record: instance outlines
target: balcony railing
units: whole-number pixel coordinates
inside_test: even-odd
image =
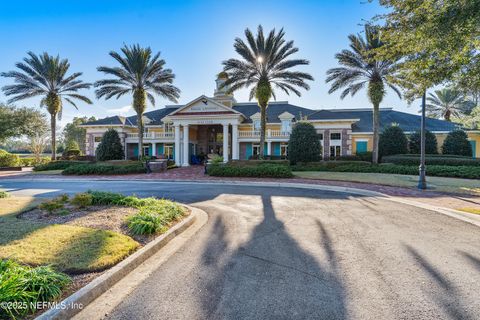
[[[144,132],[143,137],[145,140],[162,139],[173,139],[174,137],[174,132],[148,132],[150,133],[145,133]],[[128,133],[127,135],[127,139],[138,139],[139,135],[138,133]]]
[[[266,134],[266,138],[287,138],[290,136],[290,132],[287,132],[279,130],[267,130]],[[251,131],[239,131],[239,138],[259,138],[260,136],[260,131],[258,130],[253,130]]]

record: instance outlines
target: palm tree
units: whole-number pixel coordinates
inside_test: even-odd
[[[401,98],[401,93],[392,81],[395,75],[395,69],[396,63],[392,61],[376,60],[374,52],[384,45],[380,38],[378,27],[367,25],[365,27],[365,39],[360,35],[349,35],[350,45],[350,50],[343,50],[334,56],[342,67],[328,69],[326,83],[332,82],[329,94],[344,88],[340,96],[342,100],[349,94],[353,96],[368,84],[368,96],[373,106],[373,146],[372,163],[378,163],[379,120],[379,112],[380,104],[386,94],[385,87],[388,86]]]
[[[250,94],[250,101],[254,96],[257,100],[261,114],[260,153],[259,158],[263,157],[264,153],[264,149],[266,125],[266,110],[271,97],[276,98],[274,88],[280,89],[288,95],[292,92],[301,97],[300,91],[295,87],[299,87],[309,91],[309,86],[304,80],[313,80],[313,77],[307,73],[296,71],[287,71],[293,67],[301,65],[308,65],[310,61],[302,59],[286,59],[291,55],[298,52],[298,48],[294,47],[294,41],[285,41],[283,28],[276,34],[275,29],[271,30],[267,37],[265,38],[261,24],[258,28],[256,38],[248,28],[245,31],[247,43],[236,37],[234,45],[235,50],[243,59],[230,59],[223,62],[224,71],[229,76],[223,85],[229,87],[229,92],[232,93],[239,89],[251,87]]]
[[[137,115],[137,124],[139,133],[138,154],[139,158],[142,158],[143,138],[144,128],[143,119],[143,115],[147,107],[147,99],[155,106],[155,99],[153,94],[159,95],[171,101],[176,102],[180,94],[180,90],[172,84],[175,77],[171,69],[164,69],[165,61],[160,58],[160,53],[156,53],[153,57],[151,47],[143,48],[138,45],[130,46],[125,45],[121,50],[122,54],[112,51],[108,54],[112,57],[120,64],[116,67],[108,67],[102,66],[97,68],[97,70],[114,77],[114,79],[106,79],[95,82],[97,98],[102,98],[109,99],[115,96],[117,99],[126,94],[133,94],[133,108]]]
[[[92,105],[91,99],[77,93],[81,89],[88,89],[92,85],[77,79],[83,74],[79,72],[66,76],[70,65],[67,59],[61,59],[58,55],[54,57],[45,52],[38,56],[32,52],[27,52],[28,57],[24,58],[22,62],[16,63],[16,67],[22,71],[13,71],[0,73],[1,76],[14,79],[15,84],[7,85],[1,88],[6,96],[14,96],[7,101],[10,103],[38,96],[42,97],[40,104],[41,107],[45,107],[50,114],[51,134],[52,160],[56,160],[56,119],[61,117],[64,100],[78,109],[73,100],[79,100]]]
[[[426,111],[428,116],[436,118],[443,118],[448,121],[451,121],[451,116],[458,117],[468,112],[471,107],[471,102],[466,101],[465,97],[460,91],[453,89],[445,88],[440,90],[436,90],[434,94],[430,93],[427,99]]]

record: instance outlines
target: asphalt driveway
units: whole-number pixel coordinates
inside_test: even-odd
[[[169,198],[199,207],[209,213],[209,222],[195,236],[191,244],[182,248],[138,287],[109,315],[110,319],[469,319],[480,319],[480,229],[467,223],[433,212],[376,198],[325,191],[282,188],[248,187],[169,183],[116,182],[25,182],[0,180],[0,188],[9,188],[18,194],[34,194],[38,196],[49,196],[59,193],[96,189]]]

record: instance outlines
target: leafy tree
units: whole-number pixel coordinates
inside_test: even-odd
[[[94,117],[87,118],[89,117],[83,116],[85,117],[74,117],[72,122],[66,124],[63,130],[63,134],[65,141],[72,141],[70,140],[76,141],[82,153],[86,152],[85,148],[86,146],[86,129],[79,126],[85,123],[90,121],[94,121],[97,119]]]
[[[3,86],[2,90],[6,96],[13,96],[9,101],[9,103],[26,99],[37,96],[42,96],[41,106],[44,106],[50,114],[52,161],[56,159],[56,123],[57,116],[61,118],[63,106],[63,100],[77,108],[73,100],[79,100],[91,104],[91,100],[84,96],[77,93],[80,89],[88,89],[91,85],[78,79],[83,74],[79,72],[67,75],[70,65],[67,59],[62,59],[58,56],[51,56],[46,52],[39,56],[32,52],[28,52],[28,57],[24,58],[22,62],[17,63],[16,66],[21,71],[13,71],[0,73],[0,75],[6,77],[14,79],[15,84]]]
[[[149,47],[143,48],[138,45],[126,46],[120,49],[123,55],[114,51],[110,52],[110,56],[118,62],[120,66],[116,67],[108,67],[102,66],[97,68],[97,70],[115,78],[100,80],[95,83],[97,98],[102,98],[109,99],[115,96],[117,99],[126,94],[133,94],[133,108],[137,114],[137,123],[139,134],[139,145],[138,150],[142,150],[143,146],[143,136],[144,132],[143,115],[147,107],[147,99],[155,106],[155,99],[153,94],[159,95],[171,101],[176,102],[180,94],[180,90],[172,84],[175,77],[171,69],[164,69],[165,61],[160,58],[160,52],[152,56],[152,51]],[[141,152],[139,152],[139,159],[141,156]]]
[[[290,71],[291,68],[302,65],[308,65],[310,61],[302,59],[289,59],[291,55],[298,52],[298,48],[294,47],[294,41],[287,41],[284,39],[285,33],[282,28],[278,33],[274,29],[270,31],[267,37],[265,37],[261,24],[258,28],[256,37],[248,28],[245,31],[246,42],[239,38],[235,38],[234,49],[241,56],[241,60],[232,58],[223,62],[224,70],[227,76],[223,86],[229,88],[228,92],[232,93],[240,89],[251,87],[249,96],[250,100],[256,98],[260,109],[261,119],[260,144],[259,155],[263,158],[264,152],[266,125],[266,111],[269,102],[272,97],[275,99],[275,88],[289,94],[292,92],[298,96],[302,95],[297,88],[299,87],[309,91],[309,86],[304,80],[313,80],[313,77],[308,73],[296,71]]]
[[[467,134],[462,130],[456,130],[450,132],[447,136],[443,143],[442,148],[442,154],[448,154],[464,156],[472,156],[472,149],[470,143],[469,143]]]
[[[427,98],[426,111],[428,116],[436,118],[443,118],[448,121],[451,121],[451,116],[458,117],[466,112],[468,108],[468,103],[465,99],[464,95],[459,91],[449,88],[445,88],[440,90],[436,90],[435,94],[429,93],[429,96]]]
[[[399,126],[396,125],[385,128],[380,135],[379,144],[379,150],[380,156],[383,156],[399,154],[404,154],[408,153],[408,142],[407,138],[402,129]]]
[[[473,108],[471,112],[467,115],[457,118],[454,119],[455,122],[461,123],[463,127],[476,130],[480,129],[480,105],[474,108]]]
[[[428,154],[438,154],[438,146],[436,136],[432,133],[426,129],[425,134],[425,153]],[[420,154],[421,139],[421,135],[420,131],[415,132],[409,136],[409,140],[408,144],[410,153],[415,154]]]
[[[33,108],[11,106],[0,103],[0,142],[4,142],[10,138],[17,138],[21,136],[29,136],[35,133],[38,129],[36,125],[43,125],[46,120],[44,114]]]
[[[386,8],[387,13],[378,15],[375,20],[384,22],[382,29],[382,37],[387,44],[377,52],[382,59],[401,59],[399,66],[399,72],[402,85],[407,91],[406,97],[410,101],[424,94],[427,89],[448,80],[452,80],[462,72],[469,77],[479,72],[478,68],[465,68],[478,58],[480,19],[480,0],[432,0],[416,1],[394,0],[379,0],[380,4]]]
[[[326,83],[332,82],[329,94],[344,88],[340,96],[342,100],[349,94],[353,96],[368,84],[368,96],[373,106],[373,142],[372,163],[378,163],[379,153],[379,122],[380,104],[386,94],[386,87],[391,88],[401,98],[400,90],[392,83],[395,71],[395,60],[383,60],[375,59],[373,52],[384,45],[376,26],[365,25],[365,39],[360,35],[349,35],[350,50],[344,50],[334,56],[342,67],[328,69]]]
[[[124,153],[120,138],[117,131],[114,129],[108,129],[104,134],[100,143],[97,148],[96,153],[96,157],[98,161],[120,160],[124,158]]]
[[[313,125],[309,123],[305,122],[299,122],[293,126],[288,145],[288,157],[291,163],[295,164],[298,162],[310,162],[319,161],[321,157],[321,147],[319,137]]]

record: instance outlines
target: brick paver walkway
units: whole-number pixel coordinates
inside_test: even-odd
[[[48,175],[34,175],[27,172],[8,173],[4,172],[0,172],[0,179],[10,179],[23,178],[40,179],[44,178],[73,179],[84,179],[91,180],[95,179],[108,180],[149,180],[153,181],[172,180],[220,181],[239,181],[270,182],[300,183],[335,186],[348,187],[380,192],[389,195],[402,197],[408,199],[424,202],[432,205],[455,209],[463,208],[467,207],[480,209],[480,196],[469,195],[465,194],[450,194],[431,191],[421,191],[416,189],[396,187],[363,183],[325,180],[317,180],[296,178],[284,179],[262,178],[246,178],[212,177],[204,174],[204,166],[191,166],[172,169],[162,173],[142,174],[107,176],[70,176]]]

